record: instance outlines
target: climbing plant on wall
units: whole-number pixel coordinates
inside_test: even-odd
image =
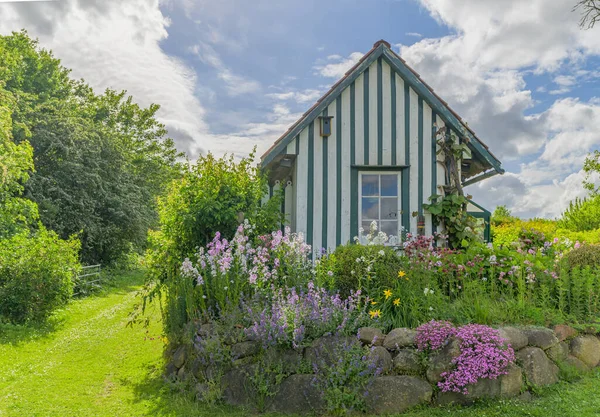
[[[424,204],[423,207],[432,214],[434,223],[442,226],[448,237],[448,245],[453,249],[468,247],[472,242],[481,240],[481,234],[479,220],[468,214],[467,207],[470,197],[464,195],[459,168],[464,155],[470,155],[466,137],[461,140],[453,131],[448,131],[445,126],[436,131],[436,141],[439,147],[438,154],[444,155],[445,184],[442,188],[443,195],[435,194],[430,197],[431,204]]]

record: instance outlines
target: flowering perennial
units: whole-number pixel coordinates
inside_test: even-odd
[[[435,351],[440,349],[447,344],[449,338],[455,334],[456,330],[452,324],[446,321],[439,321],[431,320],[431,321],[420,326],[416,329],[417,333],[415,340],[419,351]]]
[[[514,349],[500,336],[498,331],[487,326],[476,324],[469,324],[455,329],[448,321],[432,321],[417,328],[417,348],[422,351],[435,351],[446,345],[451,337],[455,337],[459,341],[460,353],[452,362],[454,370],[440,374],[443,380],[437,383],[442,392],[461,392],[468,395],[467,386],[475,383],[481,379],[495,379],[502,375],[507,373],[508,366],[515,361]]]
[[[262,340],[265,345],[290,345],[295,348],[300,346],[303,342],[319,337],[325,334],[354,334],[366,315],[360,307],[360,291],[353,293],[346,299],[342,299],[339,294],[329,294],[324,288],[317,288],[310,281],[307,291],[298,291],[294,288],[287,290],[281,288],[275,291],[270,308],[265,308],[257,312],[250,306],[246,307],[248,316],[253,323],[245,330],[247,335],[258,340]]]

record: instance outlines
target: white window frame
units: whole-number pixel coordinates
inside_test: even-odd
[[[358,205],[358,228],[362,227],[362,215],[363,211],[362,204],[363,199],[362,192],[363,175],[397,175],[397,200],[398,204],[397,229],[396,236],[401,240],[402,221],[401,190],[402,171],[398,170],[389,171],[383,170],[363,170],[359,171],[358,192],[358,196],[359,200]],[[379,187],[379,218],[378,220],[381,224],[381,187]],[[367,234],[369,230],[364,230],[365,234]]]

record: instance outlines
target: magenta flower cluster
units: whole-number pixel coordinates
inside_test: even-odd
[[[422,325],[417,328],[416,342],[418,350],[427,352],[428,351],[435,351],[440,349],[448,343],[450,337],[456,333],[456,329],[450,322],[431,320],[431,321]]]
[[[505,339],[501,338],[498,331],[487,326],[476,324],[471,324],[456,328],[447,322],[440,322],[432,321],[417,328],[417,343],[419,350],[436,350],[446,345],[452,336],[459,341],[460,353],[452,362],[454,369],[441,374],[442,380],[437,384],[442,392],[461,392],[468,395],[467,386],[475,383],[481,379],[495,379],[502,375],[506,374],[510,364],[514,363],[515,357],[514,351]]]

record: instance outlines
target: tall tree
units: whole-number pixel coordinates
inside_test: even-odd
[[[581,12],[580,26],[585,29],[589,29],[593,28],[596,23],[600,20],[600,0],[579,0],[573,10],[580,10]]]
[[[144,247],[148,229],[157,223],[156,198],[163,193],[170,182],[180,175],[181,167],[178,161],[182,156],[176,150],[163,125],[156,120],[157,104],[143,109],[124,93],[109,90],[97,95],[84,81],[70,79],[68,70],[50,52],[40,48],[24,31],[0,38],[0,79],[6,80],[6,89],[15,97],[15,105],[11,116],[13,124],[12,132],[16,142],[29,141],[33,148],[36,171],[26,185],[25,196],[38,204],[41,221],[64,238],[79,232],[82,243],[82,258],[85,263],[112,262],[129,249]]]

